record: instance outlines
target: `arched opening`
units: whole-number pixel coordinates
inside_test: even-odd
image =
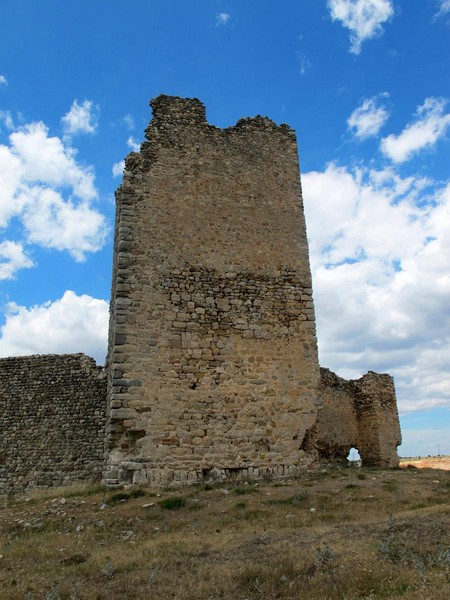
[[[352,448],[351,447],[347,456],[348,465],[349,467],[358,468],[362,466],[362,462],[361,457],[357,448],[353,447]]]

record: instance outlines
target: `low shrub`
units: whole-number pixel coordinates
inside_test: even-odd
[[[177,496],[166,498],[159,502],[159,506],[164,509],[171,510],[176,510],[186,506],[187,503],[185,498]]]

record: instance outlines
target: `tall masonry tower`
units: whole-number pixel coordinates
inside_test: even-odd
[[[174,482],[183,483],[214,479],[293,475],[307,468],[315,456],[309,444],[318,413],[320,380],[309,262],[295,132],[262,116],[243,120],[224,130],[208,124],[201,101],[161,95],[150,103],[154,113],[139,153],[131,152],[126,161],[123,182],[118,189],[108,368],[108,462],[105,479],[112,481],[156,484]]]

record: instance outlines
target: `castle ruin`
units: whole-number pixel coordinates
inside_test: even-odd
[[[242,120],[225,130],[207,124],[204,106],[199,100],[160,96],[152,101],[153,116],[139,153],[133,152],[127,157],[123,181],[116,194],[117,200],[108,358],[101,373],[86,364],[89,359],[75,354],[85,367],[75,375],[96,383],[95,389],[107,389],[93,399],[92,417],[61,427],[61,443],[73,455],[71,429],[96,428],[95,458],[79,458],[71,463],[87,465],[92,477],[102,469],[106,483],[183,484],[207,480],[295,476],[322,461],[344,461],[351,447],[357,447],[365,464],[386,467],[398,465],[397,446],[401,439],[392,377],[370,372],[358,381],[348,382],[319,367],[311,280],[295,131],[261,116]],[[48,356],[0,360],[0,404],[6,427],[5,443],[20,427],[20,411],[14,415],[5,360],[21,372],[21,361],[46,362],[48,370],[54,364]],[[24,440],[18,448],[19,465],[10,469],[7,449],[0,448],[0,491],[14,486],[14,472],[24,481],[30,464]],[[35,404],[60,402],[60,384],[46,395],[40,394],[39,385],[30,392],[23,381],[14,397],[28,396],[27,419]],[[44,481],[57,484],[85,478],[86,468],[50,468]],[[99,457],[97,439],[105,440],[105,454]],[[73,403],[80,403],[74,388]]]

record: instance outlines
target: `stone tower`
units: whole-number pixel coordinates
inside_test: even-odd
[[[345,464],[350,448],[358,448],[364,465],[393,468],[399,464],[397,449],[401,439],[393,377],[370,371],[359,379],[346,381],[327,369],[319,369],[310,271],[295,134],[289,127],[261,117],[240,120],[235,126],[222,130],[206,123],[204,106],[198,100],[161,96],[152,101],[153,116],[140,152],[128,155],[123,181],[116,194],[117,202],[108,359],[104,370],[84,355],[51,355],[7,358],[0,361],[0,493],[98,478],[101,471],[106,484],[183,484],[212,479],[248,479],[294,476],[319,463]]]
[[[295,132],[262,116],[241,120],[234,126],[223,130],[208,124],[201,101],[160,95],[150,103],[154,113],[139,153],[128,155],[122,185],[118,188],[108,364],[108,456],[106,480],[154,484],[174,482],[184,483],[213,478],[236,478],[293,475],[306,468],[316,458],[310,444],[320,402],[320,381],[311,280]]]

